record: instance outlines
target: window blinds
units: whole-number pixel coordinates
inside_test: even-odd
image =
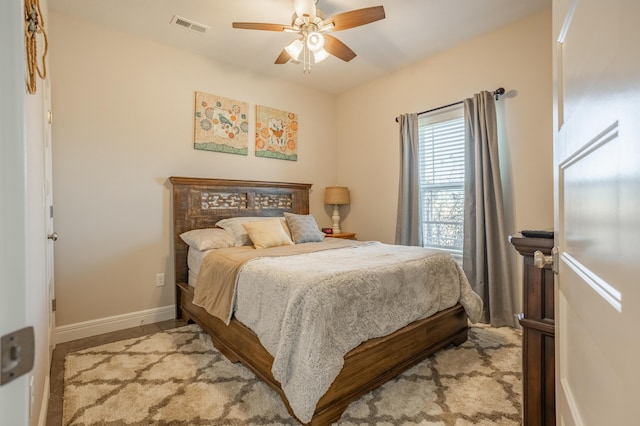
[[[451,113],[444,116],[438,114],[419,118],[419,176],[420,180],[424,246],[446,250],[455,256],[462,256],[464,224],[464,124],[462,107],[453,112],[454,118],[451,118]]]

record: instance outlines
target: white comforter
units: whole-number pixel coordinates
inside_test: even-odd
[[[428,317],[459,302],[463,305],[471,321],[478,321],[482,310],[482,301],[471,289],[458,263],[449,254],[420,247],[398,246],[372,242],[352,247],[278,258],[258,258],[250,261],[242,267],[236,286],[235,317],[254,331],[263,345],[274,358],[272,373],[281,384],[292,409],[298,418],[305,423],[311,420],[318,400],[327,390],[342,368],[345,354],[366,340],[386,335],[416,320]]]

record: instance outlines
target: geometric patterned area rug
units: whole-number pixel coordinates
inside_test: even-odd
[[[299,425],[289,414],[280,396],[240,363],[231,363],[213,347],[208,335],[195,324],[163,332],[103,345],[68,354],[65,359],[63,417],[63,425]],[[508,327],[496,328],[480,325],[470,327],[468,341],[457,347],[451,346],[440,351],[351,404],[336,425],[520,425],[522,412],[521,333]]]

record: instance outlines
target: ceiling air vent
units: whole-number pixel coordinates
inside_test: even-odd
[[[206,33],[210,28],[207,26],[177,15],[174,15],[171,20],[170,23],[186,28],[198,33],[202,34]]]

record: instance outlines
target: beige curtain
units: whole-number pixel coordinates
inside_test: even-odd
[[[484,302],[484,310],[482,322],[489,323],[493,326],[508,326],[517,327],[515,311],[517,305],[516,278],[506,230],[502,188],[498,155],[498,145],[495,101],[492,93],[485,91],[464,100],[465,120],[465,213],[463,257],[463,268],[474,290],[480,295]]]
[[[421,210],[420,201],[418,155],[419,144],[418,135],[418,114],[404,114],[399,117],[400,159],[400,173],[397,218],[395,244],[418,246],[423,246],[422,221],[420,215]]]

